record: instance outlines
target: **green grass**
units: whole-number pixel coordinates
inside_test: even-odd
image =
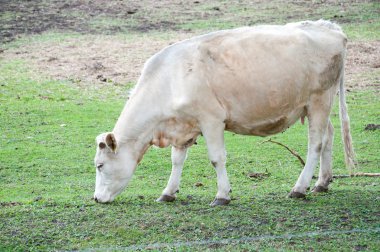
[[[0,116],[1,120],[0,179],[1,183],[0,198],[0,250],[68,250],[98,248],[117,248],[135,245],[140,246],[155,243],[172,243],[210,240],[235,239],[229,244],[195,244],[190,248],[198,250],[217,248],[225,250],[233,249],[284,250],[350,250],[356,246],[363,246],[369,250],[378,250],[380,246],[377,232],[329,235],[288,239],[284,238],[253,241],[243,241],[248,237],[267,235],[299,234],[332,230],[372,229],[379,228],[379,181],[375,178],[359,178],[338,179],[332,184],[330,193],[316,196],[309,195],[307,200],[293,200],[285,198],[301,170],[299,162],[282,148],[269,143],[261,144],[262,138],[242,136],[226,133],[226,142],[228,154],[227,166],[233,190],[233,201],[229,207],[211,208],[208,205],[216,193],[216,176],[208,161],[204,140],[200,137],[199,144],[191,148],[184,170],[180,194],[174,204],[159,204],[154,202],[165,186],[170,173],[170,149],[151,149],[145,156],[128,188],[111,204],[102,205],[94,203],[91,199],[94,187],[95,172],[92,162],[94,151],[94,137],[101,132],[111,130],[124,104],[125,97],[88,90],[81,90],[69,82],[58,82],[46,79],[35,80],[30,68],[21,61],[2,62],[0,68],[1,76]],[[364,125],[378,122],[379,100],[378,93],[368,90],[348,93],[348,101],[353,137],[360,166],[359,172],[378,172],[380,161],[378,151],[380,136],[378,131],[364,131]],[[307,132],[306,126],[298,124],[284,133],[272,138],[286,144],[305,157]],[[334,145],[334,174],[348,174],[344,165],[337,110],[335,106],[332,117],[336,133]],[[267,172],[270,176],[260,179],[247,178],[248,172]],[[179,249],[190,250],[187,246],[179,244]],[[200,188],[194,185],[198,182],[204,183]]]
[[[360,177],[335,179],[328,194],[308,195],[306,200],[292,200],[285,197],[294,184],[302,168],[298,160],[281,147],[270,143],[260,144],[265,138],[243,136],[226,133],[227,168],[233,191],[231,205],[212,209],[209,205],[216,193],[216,175],[208,160],[204,139],[200,138],[197,145],[192,147],[184,168],[180,193],[175,203],[161,204],[154,202],[165,186],[170,174],[170,149],[150,149],[139,166],[128,188],[110,204],[96,204],[92,199],[95,181],[93,162],[95,151],[95,138],[98,134],[112,129],[124,105],[127,94],[127,87],[113,86],[80,88],[70,80],[60,82],[38,74],[26,61],[0,58],[0,251],[109,250],[149,249],[191,251],[217,250],[302,251],[308,250],[327,251],[380,251],[379,229],[380,225],[379,178]],[[223,15],[215,15],[215,3],[201,3],[196,10],[210,12],[206,19],[190,20],[185,16],[174,16],[170,18],[182,20],[178,27],[198,32],[262,22],[271,23],[293,20],[333,17],[339,8],[320,5],[306,13],[303,7],[283,2],[288,8],[278,7],[276,2],[249,6],[231,5]],[[372,123],[379,124],[380,99],[378,90],[368,89],[346,93],[359,172],[379,172],[380,164],[379,148],[380,131],[364,131],[365,125]],[[350,39],[363,40],[379,40],[379,3],[351,3],[341,18],[342,24]],[[298,123],[287,131],[271,138],[287,145],[305,158],[307,145],[307,127]],[[79,33],[65,33],[50,32],[40,35],[24,37],[1,47],[7,49],[33,43],[65,42],[66,38],[81,37]],[[348,174],[344,165],[337,103],[331,116],[335,130],[333,174]],[[93,21],[94,27],[122,26],[119,19],[104,18]],[[165,39],[175,37],[175,32],[159,32],[141,34],[147,39]],[[252,179],[246,175],[251,172],[267,173],[262,179]],[[376,76],[363,73],[355,77],[376,82]],[[169,18],[161,13],[152,17],[152,21]],[[133,40],[135,35],[121,33],[116,35]],[[329,231],[350,231],[345,234]],[[225,5],[231,1],[218,1]],[[203,186],[194,186],[199,181]],[[4,20],[11,14],[5,13]]]
[[[227,1],[218,1],[220,2],[204,3],[200,4],[195,10],[207,17],[190,20],[179,24],[178,27],[185,30],[206,31],[221,29],[226,29],[241,26],[247,26],[261,24],[282,24],[304,20],[315,20],[322,19],[331,20],[342,25],[350,40],[371,40],[380,39],[380,4],[376,2],[359,3],[355,2],[340,5],[329,3],[318,3],[318,1],[310,1],[307,3],[300,3],[288,1],[263,1],[259,3],[245,5]],[[220,11],[213,9],[218,7]]]
[[[115,35],[139,32],[141,33],[159,31],[164,32],[182,30],[198,33],[222,29],[260,24],[281,24],[305,20],[327,19],[341,24],[346,31],[349,39],[360,40],[369,40],[380,39],[380,3],[376,1],[359,1],[349,0],[340,2],[328,1],[284,1],[280,0],[270,1],[256,1],[251,3],[238,1],[201,1],[197,4],[192,2],[177,4],[166,2],[153,4],[151,0],[141,0],[140,4],[130,3],[128,8],[124,5],[118,6],[116,1],[108,1],[107,3],[93,2],[88,9],[84,8],[77,10],[66,8],[55,14],[58,18],[70,21],[70,25],[65,26],[50,20],[56,29],[69,33],[79,32],[84,33]],[[33,6],[39,4],[28,4],[30,10],[21,8],[18,12],[5,11],[0,13],[0,20],[5,30],[21,22],[28,22],[24,25],[31,28],[31,23],[39,20],[38,16],[26,21],[19,20],[21,16],[33,13]],[[56,3],[51,1],[45,1],[40,3],[47,12],[56,13]],[[135,9],[135,14],[127,14],[126,10]],[[39,22],[35,22],[36,27],[42,26]],[[91,8],[96,8],[92,12]]]
[[[380,38],[380,21],[377,22],[373,24],[364,23],[354,24],[346,24],[342,25],[343,28],[349,40],[379,40]]]

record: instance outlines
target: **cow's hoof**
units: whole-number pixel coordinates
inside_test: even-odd
[[[230,199],[226,199],[220,198],[221,199],[215,198],[213,202],[209,205],[213,207],[216,206],[228,205],[229,204],[231,200]]]
[[[174,196],[166,195],[162,195],[155,201],[158,202],[171,202],[175,201],[176,197]]]
[[[306,197],[306,195],[302,193],[294,191],[291,191],[288,196],[290,198],[297,198],[302,199]]]
[[[328,188],[326,187],[321,186],[317,186],[313,188],[312,191],[313,193],[317,193],[328,192]]]

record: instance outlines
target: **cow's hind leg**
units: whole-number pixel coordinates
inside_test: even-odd
[[[179,190],[180,180],[184,163],[186,159],[187,155],[187,148],[177,148],[173,146],[172,149],[171,155],[172,165],[172,169],[170,177],[168,183],[166,187],[163,191],[161,196],[156,200],[159,202],[171,202],[175,200],[176,198],[176,194]]]
[[[319,176],[314,188],[313,187],[313,192],[327,192],[329,183],[332,181],[332,150],[334,131],[333,125],[332,125],[330,120],[329,120],[326,131],[323,138],[322,146],[322,150],[320,162],[320,167]]]
[[[329,113],[330,113],[333,99],[334,98],[333,93],[327,92],[321,94],[312,95],[308,109],[309,132],[308,141],[308,151],[307,158],[305,166],[298,179],[295,185],[289,195],[289,197],[294,198],[304,198],[306,195],[306,191],[310,184],[313,174],[314,169],[318,162],[320,158],[323,146],[322,144],[326,129],[327,129]]]
[[[216,171],[217,177],[217,186],[218,188],[215,200],[209,205],[213,206],[222,205],[226,205],[230,203],[230,198],[229,194],[231,189],[225,165],[226,161],[226,153],[224,143],[224,131],[225,125],[222,123],[213,123],[215,124],[209,122],[207,125],[202,125],[202,133],[206,141],[210,161]]]

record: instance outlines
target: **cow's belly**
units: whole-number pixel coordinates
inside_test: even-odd
[[[299,107],[284,114],[279,116],[273,117],[269,117],[265,119],[248,121],[244,118],[234,120],[228,119],[225,122],[226,126],[226,130],[239,134],[248,135],[263,136],[267,136],[279,133],[284,131],[292,125],[301,117],[306,116],[306,107]]]
[[[218,99],[222,105],[226,112],[226,130],[241,134],[262,136],[266,136],[282,132],[292,125],[302,116],[306,115],[306,109],[310,95],[310,90],[306,75],[294,82],[283,80],[273,81],[269,77],[267,82],[262,82],[253,86],[246,83],[236,83],[235,87],[229,86],[225,87],[223,95],[220,91]]]

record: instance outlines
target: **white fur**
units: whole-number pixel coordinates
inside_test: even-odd
[[[284,26],[267,26],[247,27],[210,33],[177,43],[164,49],[148,60],[136,87],[131,94],[112,132],[117,142],[117,153],[99,147],[94,162],[104,162],[103,169],[97,170],[97,183],[94,197],[101,202],[111,201],[128,183],[138,163],[149,146],[154,145],[160,147],[172,146],[172,173],[163,194],[174,197],[179,187],[183,164],[186,158],[187,148],[193,145],[200,133],[205,137],[210,159],[216,170],[218,185],[216,198],[228,203],[230,188],[226,168],[226,154],[224,144],[224,129],[241,134],[265,136],[284,131],[302,117],[307,116],[309,121],[309,141],[307,162],[292,192],[305,194],[311,180],[314,168],[321,158],[320,178],[316,185],[327,188],[331,175],[331,153],[333,132],[329,116],[339,82],[343,84],[343,68],[345,53],[346,37],[338,26],[327,21],[320,20],[315,22],[309,21],[289,24]],[[348,120],[343,91],[341,87],[341,103],[342,117],[347,129]],[[98,139],[98,146],[103,141],[105,136],[101,135]],[[345,130],[345,135],[349,137],[349,131]]]

